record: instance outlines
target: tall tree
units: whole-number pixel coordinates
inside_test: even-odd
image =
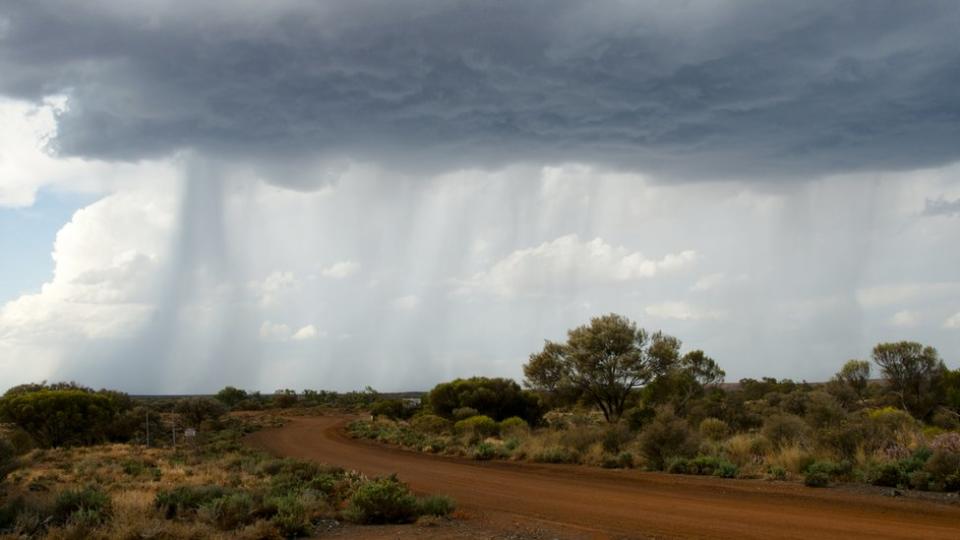
[[[529,362],[524,366],[525,384],[534,389],[550,392],[573,391],[598,407],[610,423],[618,420],[622,415],[631,391],[649,381],[653,374],[649,364],[651,341],[647,332],[623,316],[611,314],[591,319],[590,323],[570,330],[566,343],[547,342],[541,352],[531,355]],[[669,337],[661,335],[660,342],[666,342]]]
[[[874,362],[878,365],[891,390],[898,398],[902,407],[916,417],[921,419],[927,417],[939,402],[940,382],[946,368],[935,348],[915,342],[902,341],[895,343],[881,343],[874,348],[872,354]]]
[[[856,394],[858,399],[862,399],[868,384],[871,371],[871,364],[867,361],[854,359],[847,362],[844,365],[836,374],[834,379],[852,389]]]

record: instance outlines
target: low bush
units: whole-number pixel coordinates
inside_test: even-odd
[[[838,476],[847,472],[848,466],[839,464],[829,461],[815,461],[806,467],[804,480],[805,484],[811,487],[825,487],[832,480]],[[826,482],[822,481],[825,477]]]
[[[767,418],[764,422],[762,430],[763,436],[775,446],[780,448],[794,444],[803,442],[809,430],[807,425],[801,417],[790,414],[774,414]]]
[[[53,522],[59,524],[65,524],[74,517],[78,517],[86,523],[102,524],[108,520],[112,512],[112,505],[110,497],[97,487],[89,487],[78,490],[68,490],[59,494],[54,503],[51,517]]]
[[[770,466],[767,470],[766,478],[769,480],[779,481],[783,481],[787,480],[788,476],[787,471],[783,467],[777,466]]]
[[[257,505],[249,493],[237,492],[224,495],[205,504],[198,509],[198,513],[206,521],[214,525],[221,530],[228,531],[253,522],[257,516],[253,513]]]
[[[530,427],[528,423],[523,419],[517,416],[513,416],[501,421],[499,426],[502,433],[508,433],[518,431],[528,431]]]
[[[472,453],[472,457],[477,460],[490,460],[498,456],[497,447],[492,444],[485,442],[481,442],[474,447]]]
[[[203,486],[182,486],[169,490],[161,490],[156,494],[154,502],[155,507],[161,510],[168,520],[198,510],[200,507],[224,496],[227,492],[223,487],[214,485],[205,485]]]
[[[666,467],[667,472],[674,474],[686,474],[712,476],[716,476],[726,478],[735,478],[739,471],[738,467],[734,464],[720,458],[712,456],[698,456],[693,459],[678,457],[668,460]]]
[[[455,501],[449,497],[440,495],[433,495],[425,497],[419,499],[417,503],[417,507],[419,515],[427,515],[441,517],[451,514],[455,509]]]
[[[818,471],[812,471],[806,473],[804,477],[804,484],[809,487],[815,487],[819,488],[828,486],[830,482],[830,476],[824,472]]]
[[[276,511],[270,521],[277,529],[277,530],[283,537],[288,538],[304,536],[308,536],[311,532],[311,523],[306,509],[302,501],[298,497],[291,495],[277,498],[272,501]]]
[[[544,449],[532,455],[532,461],[543,463],[576,463],[578,459],[577,455],[569,449],[561,446],[552,446]]]
[[[706,418],[699,424],[699,433],[705,438],[712,441],[720,441],[726,438],[729,432],[729,427],[726,422],[716,418]]]
[[[353,522],[365,524],[411,523],[417,518],[419,509],[417,500],[411,493],[407,485],[399,481],[394,474],[390,476],[370,480],[360,485],[349,499],[349,504],[344,515]]]
[[[888,462],[877,466],[872,472],[870,479],[870,483],[877,486],[890,487],[897,487],[905,482],[904,473],[898,463],[892,462]]]
[[[655,419],[643,431],[639,437],[639,444],[640,450],[650,465],[657,469],[663,469],[670,458],[675,457],[691,457],[696,454],[699,445],[696,437],[689,428],[687,422],[676,416],[671,409],[666,408],[658,411]]]
[[[483,438],[492,436],[497,433],[497,423],[490,417],[482,415],[478,415],[456,422],[455,427],[456,432],[462,434],[472,435]]]
[[[479,413],[477,409],[470,407],[460,407],[452,410],[452,415],[455,420],[463,420],[478,415]]]
[[[439,416],[431,414],[424,414],[414,417],[410,422],[411,426],[418,431],[436,435],[451,431],[452,426],[451,422]]]

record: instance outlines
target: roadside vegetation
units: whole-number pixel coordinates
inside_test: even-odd
[[[719,477],[801,481],[814,488],[841,482],[857,482],[895,488],[951,492],[960,491],[960,370],[948,370],[935,349],[914,342],[882,343],[873,348],[870,360],[848,360],[828,383],[815,384],[766,378],[723,385],[725,374],[719,365],[702,351],[683,352],[680,339],[657,332],[649,332],[618,315],[606,315],[570,331],[566,343],[549,342],[524,365],[526,389],[507,379],[470,378],[440,384],[418,402],[384,399],[372,405],[372,418],[351,423],[350,434],[425,452],[471,457],[478,460],[503,459],[551,463],[574,463],[610,468],[632,468]]]
[[[454,501],[442,496],[418,497],[397,477],[368,478],[357,472],[326,465],[288,459],[276,459],[242,444],[242,436],[261,427],[279,425],[279,404],[273,403],[274,411],[229,414],[222,400],[200,397],[143,402],[113,391],[96,391],[69,383],[17,386],[0,399],[0,414],[6,423],[0,439],[0,533],[20,538],[289,538],[312,535],[338,526],[344,522],[360,524],[412,523],[425,516],[446,516],[454,510]],[[182,428],[191,425],[198,434],[186,439]],[[177,447],[173,446],[173,429],[179,425]],[[149,426],[150,446],[145,445]]]

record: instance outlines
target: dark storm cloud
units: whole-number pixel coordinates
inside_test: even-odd
[[[868,169],[896,169],[935,165],[960,159],[960,49],[956,45],[960,6],[954,2],[649,2],[493,1],[368,1],[233,3],[173,5],[153,1],[138,9],[123,3],[5,0],[0,5],[0,93],[33,100],[62,91],[70,96],[70,110],[61,116],[56,148],[64,154],[117,159],[155,158],[181,149],[270,163],[308,155],[369,159],[415,170],[466,166],[495,167],[507,162],[575,160],[648,170],[671,176],[793,176]]]

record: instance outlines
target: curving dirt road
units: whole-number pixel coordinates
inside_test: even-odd
[[[448,494],[456,499],[459,507],[491,524],[540,523],[577,536],[598,537],[714,538],[763,539],[774,538],[819,539],[868,537],[874,539],[960,539],[960,507],[956,505],[860,494],[833,489],[812,489],[796,484],[681,476],[621,470],[612,471],[586,467],[505,462],[477,462],[464,459],[428,455],[351,439],[343,431],[347,417],[294,418],[284,427],[257,432],[250,436],[249,443],[275,454],[330,463],[376,475],[395,473],[417,491]]]

